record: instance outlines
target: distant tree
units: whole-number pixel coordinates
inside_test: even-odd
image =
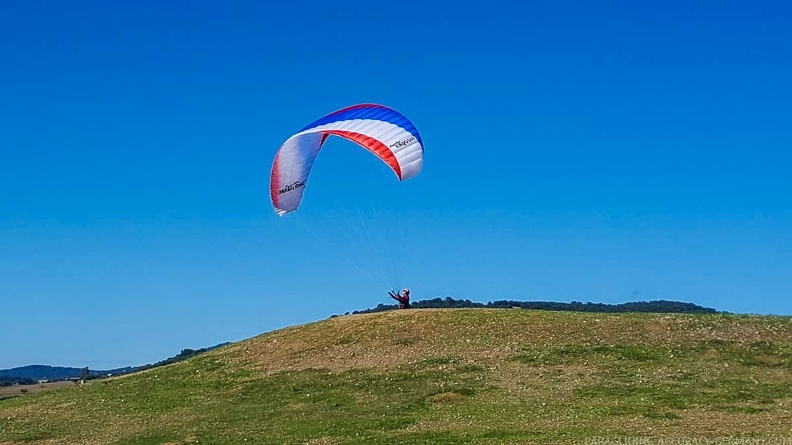
[[[4,377],[3,377],[0,377],[0,387],[4,386],[21,385],[32,385],[38,382],[34,380],[29,378]]]

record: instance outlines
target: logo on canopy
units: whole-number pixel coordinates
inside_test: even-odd
[[[291,184],[289,184],[280,189],[278,192],[279,195],[292,191],[305,186],[305,181],[298,180]]]
[[[410,144],[415,141],[416,141],[416,137],[411,137],[405,140],[398,141],[390,145],[390,148],[399,148],[404,147]]]

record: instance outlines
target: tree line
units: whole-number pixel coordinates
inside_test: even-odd
[[[563,302],[535,301],[498,300],[485,303],[475,302],[468,299],[456,299],[449,296],[444,298],[438,297],[432,299],[416,301],[410,305],[415,309],[432,308],[484,308],[507,309],[520,309],[587,312],[614,313],[640,312],[649,313],[677,313],[700,314],[711,314],[720,313],[717,310],[692,303],[666,300],[641,301],[616,304],[597,303],[573,301],[568,303]],[[353,311],[352,314],[372,313],[399,309],[397,304],[380,304],[373,308]]]
[[[16,385],[16,384],[23,385],[30,385],[35,384],[38,382],[32,379],[26,378],[4,377],[0,377],[0,387]]]

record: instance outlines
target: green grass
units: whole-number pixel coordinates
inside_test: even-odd
[[[140,445],[147,444],[471,444],[580,443],[591,437],[666,437],[715,438],[746,434],[768,439],[788,434],[785,425],[792,424],[792,322],[783,317],[621,315],[550,313],[527,311],[448,310],[342,317],[268,334],[162,368],[134,375],[0,401],[0,443],[39,443]],[[405,332],[405,325],[416,335],[409,339],[388,336],[389,332]]]
[[[392,432],[412,425],[435,404],[465,403],[478,392],[486,390],[470,370],[434,371],[417,367],[382,373],[375,373],[352,370],[340,373],[317,370],[281,373],[265,378],[254,380],[231,376],[227,369],[217,369],[209,360],[194,360],[190,364],[139,377],[92,384],[69,392],[51,393],[36,400],[36,404],[63,403],[73,408],[52,413],[46,427],[34,417],[17,417],[5,423],[0,434],[3,440],[28,441],[54,438],[78,441],[94,438],[120,444],[142,444],[184,441],[186,437],[213,438],[208,443],[290,443],[330,437],[344,439],[344,443],[379,443],[392,436]],[[196,379],[194,374],[208,368],[216,368]],[[112,426],[105,423],[108,413],[113,413]],[[29,404],[33,399],[22,401],[13,405]],[[422,435],[413,435],[419,442]],[[437,397],[449,394],[454,397]]]

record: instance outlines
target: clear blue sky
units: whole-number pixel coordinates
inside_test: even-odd
[[[201,2],[150,1],[0,2],[0,368],[36,363],[104,368],[153,362],[187,349],[244,339],[269,330],[387,303],[387,285],[367,276],[378,266],[392,261],[415,299],[451,296],[485,302],[497,299],[611,302],[672,298],[741,313],[792,314],[792,111],[792,9],[787,2],[590,2],[579,0],[469,4],[425,2]],[[316,163],[301,209],[292,218],[276,216],[268,199],[269,170],[276,150],[291,133],[330,111],[363,101],[392,106],[413,120],[425,141],[425,168],[417,178],[400,184],[384,164],[354,144],[331,140]],[[355,238],[334,232],[349,221],[367,230]]]

